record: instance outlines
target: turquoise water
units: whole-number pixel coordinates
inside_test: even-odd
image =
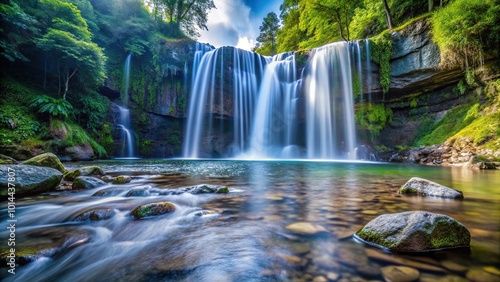
[[[459,279],[486,272],[494,278],[500,264],[500,171],[474,171],[468,169],[373,163],[279,161],[189,160],[116,160],[95,162],[111,175],[127,174],[133,176],[132,182],[125,185],[112,185],[85,191],[62,191],[18,201],[18,242],[23,242],[18,248],[53,249],[34,261],[20,267],[16,276],[3,277],[10,281],[277,281],[311,281],[315,279],[346,281],[383,280],[380,269],[388,265],[408,265],[419,270],[421,281],[443,279]],[[439,252],[420,255],[388,254],[355,241],[351,236],[372,219],[381,214],[419,210],[449,215],[464,224],[472,234],[471,249]],[[464,201],[400,195],[396,193],[400,186],[414,176],[422,177],[462,191],[465,197]],[[145,187],[165,189],[172,189],[203,183],[229,186],[229,194],[177,195],[150,195],[146,197],[125,197],[130,189]],[[128,214],[135,206],[156,201],[170,201],[177,207],[174,213],[141,220],[134,219]],[[93,222],[74,223],[70,220],[75,214],[95,207],[112,209],[116,212],[111,219]],[[321,226],[326,231],[318,236],[303,236],[290,231],[285,227],[297,222],[306,222]],[[91,195],[104,188],[119,188],[121,192],[107,197],[96,197]],[[67,163],[69,168],[87,165],[91,163]]]

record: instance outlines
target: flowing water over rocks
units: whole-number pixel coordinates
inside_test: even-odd
[[[496,171],[475,171],[458,168],[435,168],[407,165],[336,162],[284,162],[278,161],[258,162],[242,161],[129,160],[125,161],[105,161],[97,163],[109,175],[130,175],[132,182],[118,185],[108,183],[101,187],[87,190],[53,192],[17,200],[16,249],[19,255],[25,254],[29,261],[17,268],[15,277],[2,270],[0,278],[5,281],[262,281],[350,281],[381,280],[399,277],[429,281],[444,279],[451,281],[490,279],[499,279],[500,247],[500,194],[498,187],[500,176]],[[462,223],[471,231],[471,251],[443,251],[418,255],[390,254],[355,241],[351,236],[371,220],[382,214],[420,210],[449,215]],[[460,201],[440,198],[401,195],[396,192],[412,176],[423,177],[463,191],[465,199]],[[170,212],[135,220],[129,213],[138,206],[167,201],[176,207]],[[189,193],[201,184],[211,187],[228,187],[228,193]],[[6,206],[4,202],[0,216],[2,221],[6,221]],[[115,191],[98,196],[92,196],[107,189]],[[68,169],[75,169],[80,164],[66,164]],[[7,231],[1,230],[0,236],[7,237]]]

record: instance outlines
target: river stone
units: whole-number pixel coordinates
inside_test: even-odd
[[[464,225],[449,216],[422,211],[414,211],[382,215],[372,220],[354,235],[356,238],[376,247],[383,248],[396,252],[422,252],[461,247],[469,247],[471,238],[470,233]]]
[[[107,188],[105,188],[98,191],[93,194],[92,196],[97,196],[101,197],[108,196],[114,196],[122,193],[124,190],[123,188],[111,187]]]
[[[0,155],[0,164],[18,164],[18,163],[15,159],[5,155],[1,154]]]
[[[303,235],[316,235],[318,234],[327,232],[327,231],[323,226],[316,224],[308,222],[297,222],[291,224],[286,227],[286,229],[294,233],[300,234]]]
[[[144,204],[133,209],[130,214],[136,218],[136,219],[140,219],[146,217],[164,214],[173,212],[175,210],[175,206],[172,203],[168,202],[156,202],[154,203]]]
[[[500,276],[497,276],[481,269],[470,269],[466,274],[466,278],[470,280],[470,281],[479,282],[500,282]]]
[[[117,176],[112,182],[112,184],[125,184],[131,182],[131,177],[126,175],[119,175],[121,176]]]
[[[11,188],[15,185],[15,191],[16,195],[21,195],[54,191],[61,181],[63,174],[57,170],[52,168],[27,165],[0,165],[0,171],[5,172],[0,174],[0,195],[3,196],[7,195],[9,183]],[[7,171],[11,168],[11,173],[14,169],[15,176],[13,182],[9,181]]]
[[[114,177],[109,175],[105,175],[101,177],[101,180],[107,183],[109,183],[113,181],[114,179]]]
[[[62,173],[63,173],[67,172],[64,166],[56,155],[52,153],[45,153],[36,156],[23,162],[22,164],[27,165],[46,167],[54,168]]]
[[[423,196],[432,196],[445,198],[462,199],[464,198],[462,192],[439,184],[422,178],[413,177],[401,187],[398,191],[398,193],[403,194],[417,194]]]
[[[202,184],[200,185],[194,186],[190,191],[191,194],[196,194],[215,193],[228,193],[229,191],[227,187],[223,186],[215,185]]]
[[[402,266],[386,266],[388,267],[383,267],[381,268],[382,274],[386,282],[409,282],[418,280],[420,276],[420,274],[418,270],[410,267]]]
[[[116,212],[112,209],[108,208],[96,208],[94,209],[88,210],[81,213],[76,216],[71,220],[74,221],[79,222],[90,221],[98,221],[108,219],[114,216]]]
[[[95,166],[85,166],[87,167],[83,167],[72,170],[64,174],[64,180],[71,181],[73,181],[76,177],[81,176],[91,176],[95,175],[97,176],[101,176],[105,174],[101,167]]]
[[[106,185],[107,184],[103,181],[99,179],[93,177],[85,176],[77,176],[73,182],[72,187],[73,190],[90,189],[91,189]]]
[[[53,255],[56,251],[56,247],[49,245],[37,245],[33,246],[15,247],[16,264],[21,265],[25,265],[38,259],[42,257],[49,257]],[[4,263],[9,263],[8,255],[10,254],[8,249],[3,249],[5,250],[0,251],[0,258],[6,262]]]
[[[144,188],[134,188],[127,192],[126,197],[145,197],[150,196],[150,192],[148,190],[150,189]]]

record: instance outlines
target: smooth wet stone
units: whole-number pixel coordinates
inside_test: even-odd
[[[105,174],[103,170],[100,167],[96,166],[86,166],[69,171],[64,174],[64,180],[71,181],[73,181],[76,177],[81,176],[101,176]]]
[[[442,266],[449,270],[456,272],[464,273],[469,269],[468,267],[458,263],[454,261],[448,260],[446,260],[441,262]]]
[[[294,233],[296,233],[302,235],[315,235],[323,233],[326,233],[327,231],[323,226],[316,224],[308,222],[297,222],[287,226],[286,229]]]
[[[443,276],[445,277],[435,275],[427,274],[422,273],[420,277],[419,282],[468,282],[470,281],[462,277],[454,275],[449,275]]]
[[[500,281],[500,276],[495,275],[486,271],[482,269],[470,269],[466,274],[466,278],[474,282],[496,282]]]
[[[126,197],[145,197],[150,196],[150,193],[148,189],[144,188],[134,188],[127,192]]]
[[[313,280],[313,282],[328,282],[327,278],[326,278],[323,276],[316,276]]]
[[[105,188],[98,191],[93,194],[92,196],[97,196],[101,197],[106,196],[114,196],[122,193],[124,190],[123,188],[111,187],[109,188]]]
[[[18,164],[18,161],[13,158],[10,157],[2,154],[0,154],[0,164]]]
[[[340,274],[333,272],[328,272],[326,276],[328,280],[333,281],[337,281],[339,279],[340,275]]]
[[[390,255],[374,249],[366,249],[365,251],[368,258],[372,260],[381,261],[387,263],[395,264],[412,267],[421,270],[425,271],[429,271],[439,273],[446,273],[447,271],[440,267],[433,265],[403,258],[402,257]]]
[[[471,238],[470,233],[464,225],[449,216],[421,211],[416,211],[412,212],[405,212],[393,214],[387,214],[379,216],[371,221],[355,234],[355,238],[374,246],[396,252],[418,252],[435,251],[445,249],[461,247],[469,247]]]
[[[116,177],[115,177],[113,181],[112,180],[112,184],[125,184],[131,182],[131,177],[126,175],[121,175]]]
[[[200,185],[194,186],[189,192],[192,194],[196,194],[215,193],[228,193],[229,191],[227,187],[223,186],[213,185],[202,184]]]
[[[36,245],[34,246],[16,247],[15,250],[16,250],[15,255],[16,264],[21,265],[21,266],[37,260],[42,257],[49,257],[53,255],[56,251],[56,247],[52,245]],[[6,249],[1,251],[0,252],[0,258],[6,263],[2,265],[4,265],[9,262],[8,254],[9,256],[11,251]]]
[[[401,187],[398,191],[399,194],[415,194],[423,196],[430,196],[446,198],[459,199],[464,199],[463,194],[461,191],[450,188],[429,180],[417,177],[413,177]]]
[[[0,188],[0,196],[6,196],[9,188],[15,187],[16,196],[54,191],[61,181],[64,175],[59,171],[53,168],[27,165],[0,165]],[[7,171],[8,173],[10,167],[10,171],[15,173],[15,178],[14,182],[9,181]]]
[[[498,267],[492,266],[485,266],[487,267],[483,267],[482,269],[487,272],[497,276],[500,276],[500,269]]]
[[[114,216],[116,212],[112,209],[108,208],[95,208],[97,209],[88,210],[81,213],[76,216],[71,220],[74,221],[79,222],[92,221],[99,221],[108,219]]]
[[[137,219],[164,214],[169,213],[175,211],[175,207],[172,203],[168,202],[156,202],[154,203],[144,204],[133,209],[130,214],[133,216]]]
[[[114,177],[109,175],[105,175],[101,177],[101,180],[107,183],[111,183],[114,179]]]
[[[381,268],[381,270],[382,274],[386,282],[410,282],[418,280],[420,276],[420,274],[418,270],[410,267],[402,266],[389,266]]]
[[[23,162],[22,164],[27,165],[46,167],[54,168],[62,173],[65,173],[66,171],[65,167],[56,155],[52,153],[45,153],[36,156]]]
[[[87,176],[77,176],[73,182],[72,187],[73,190],[90,189],[91,189],[99,187],[106,185],[107,184],[103,181],[99,179],[93,177]]]

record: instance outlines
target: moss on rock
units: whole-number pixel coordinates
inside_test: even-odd
[[[45,153],[36,156],[23,162],[23,164],[37,166],[54,168],[62,173],[65,173],[66,171],[65,167],[56,155],[52,153]]]
[[[123,175],[119,175],[121,176],[117,176],[112,182],[112,184],[123,184],[131,182],[131,177],[129,176]]]
[[[172,203],[168,202],[155,202],[157,203],[152,203],[139,206],[133,209],[130,214],[137,219],[140,219],[146,217],[159,215],[172,212],[175,210],[175,206]]]

